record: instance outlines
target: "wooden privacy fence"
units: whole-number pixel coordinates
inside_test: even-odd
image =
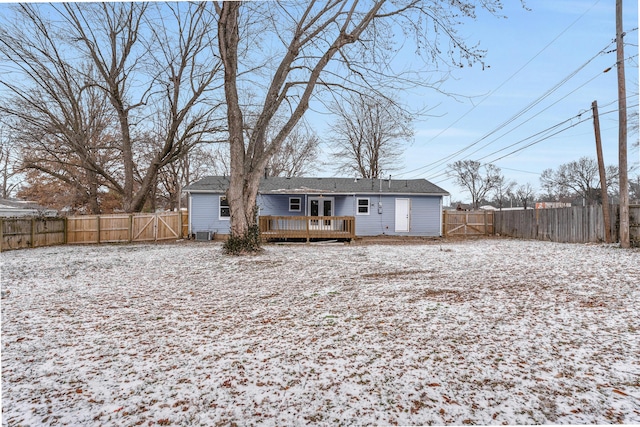
[[[66,222],[64,218],[24,218],[0,218],[0,251],[4,250],[15,249],[29,248],[62,244],[66,243]]]
[[[16,249],[64,244],[138,242],[180,239],[187,235],[188,223],[188,217],[186,213],[180,212],[170,212],[166,213],[140,214],[122,214],[68,217],[69,218],[0,218],[0,250]]]
[[[494,217],[492,211],[445,211],[443,213],[443,234],[445,237],[460,236],[477,236],[490,235],[494,234]]]
[[[573,243],[603,242],[605,239],[603,211],[601,206],[587,206],[550,209],[536,209],[517,211],[495,211],[495,233],[505,236],[528,239],[547,240],[556,242]],[[631,205],[630,210],[630,233],[631,239],[636,245],[640,244],[640,205]],[[618,241],[619,233],[619,206],[610,206],[611,236],[614,241]]]
[[[168,213],[138,214],[124,214],[67,217],[67,243],[103,243],[136,242],[154,241],[174,239],[181,239],[184,235],[184,224],[187,214],[170,212]]]

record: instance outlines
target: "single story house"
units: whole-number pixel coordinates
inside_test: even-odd
[[[15,199],[0,199],[0,217],[8,218],[9,217],[54,217],[58,216],[58,210],[47,208],[39,205],[34,202]]]
[[[409,236],[442,236],[442,220],[443,198],[448,192],[424,179],[409,180],[299,177],[265,177],[261,180],[257,202],[259,213],[260,232],[264,238],[307,238],[348,238],[384,235]],[[229,234],[230,213],[225,194],[229,185],[229,177],[210,175],[182,189],[188,194],[189,234],[201,239],[225,236]]]

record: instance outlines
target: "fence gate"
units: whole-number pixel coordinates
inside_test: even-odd
[[[181,216],[173,213],[159,213],[156,217],[157,224],[156,229],[156,240],[177,239],[182,238],[182,229]]]
[[[154,214],[137,214],[132,216],[132,241],[151,241],[173,239],[179,239],[181,235],[181,231],[182,225],[180,216],[173,213],[158,213]]]
[[[178,239],[182,238],[185,227],[184,223],[187,219],[186,213],[165,212],[161,213],[115,214],[96,216],[67,217],[68,230],[67,228],[68,243],[95,243],[118,242],[134,242]]]
[[[462,236],[474,236],[489,235],[493,234],[493,212],[489,211],[443,211],[443,234],[445,237]]]

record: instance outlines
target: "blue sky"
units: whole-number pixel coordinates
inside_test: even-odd
[[[439,89],[443,92],[461,94],[456,97],[447,97],[433,90],[422,89],[404,94],[411,108],[428,108],[430,115],[414,122],[415,134],[413,142],[406,147],[400,170],[382,173],[400,179],[426,178],[450,192],[453,200],[469,201],[470,197],[447,175],[447,165],[458,160],[469,159],[492,163],[501,168],[504,175],[520,184],[529,183],[538,191],[540,173],[547,168],[554,168],[584,156],[595,157],[595,144],[590,107],[595,99],[599,104],[605,164],[617,164],[618,157],[617,94],[617,77],[615,67],[606,73],[602,72],[615,64],[615,0],[528,0],[528,10],[523,8],[518,0],[504,0],[503,19],[481,11],[477,20],[467,22],[458,29],[470,46],[480,42],[482,48],[487,50],[486,69],[479,66],[453,70],[452,75]],[[638,104],[638,1],[624,0],[625,53],[627,84],[628,104],[631,108]],[[322,137],[325,133],[328,119],[326,115],[309,112],[307,118],[312,126]],[[331,165],[327,147],[323,147],[325,165],[313,174],[320,176],[330,176],[336,174]],[[639,149],[629,149],[629,165],[637,168],[640,162]],[[513,117],[555,87],[555,91],[512,121]],[[529,148],[507,155],[531,142],[537,142]],[[637,134],[629,134],[629,148],[637,139]],[[548,135],[571,125],[576,125],[554,136]],[[552,128],[563,122],[564,126]]]
[[[429,107],[432,116],[415,122],[414,142],[405,149],[403,169],[391,173],[399,179],[426,178],[449,191],[453,200],[466,200],[470,197],[446,175],[446,165],[462,158],[495,163],[506,177],[521,184],[529,183],[539,190],[539,175],[545,168],[553,168],[585,156],[596,158],[591,103],[597,99],[599,106],[605,164],[618,164],[618,129],[617,112],[606,113],[617,109],[617,69],[602,73],[617,62],[615,52],[596,55],[604,49],[611,51],[615,46],[615,0],[542,0],[526,2],[530,12],[522,8],[519,1],[505,0],[504,19],[481,13],[476,21],[466,23],[460,30],[471,45],[478,41],[487,52],[486,62],[489,68],[476,66],[458,70],[441,86],[443,91],[465,95],[472,98],[442,96],[433,91],[417,92],[410,95],[411,102]],[[638,104],[638,15],[637,2],[625,0],[623,9],[626,38],[625,57],[630,58],[626,63],[627,95],[636,94],[627,101],[630,107]],[[580,117],[567,122],[554,132],[571,125],[575,126],[552,137],[543,133],[538,138],[526,139],[581,113]],[[556,85],[557,89],[507,126],[500,127]],[[542,137],[549,137],[526,149],[498,160],[494,160]],[[629,151],[629,165],[639,166],[639,155],[637,149]],[[637,139],[637,135],[629,135],[629,147]],[[454,153],[473,143],[473,147],[459,154]],[[504,148],[519,141],[527,141],[508,149]],[[483,139],[488,134],[497,129],[501,130]],[[565,79],[577,71],[575,75],[563,83]]]

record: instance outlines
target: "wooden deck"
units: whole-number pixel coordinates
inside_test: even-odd
[[[326,216],[322,217],[302,216],[259,216],[259,226],[261,237],[266,240],[303,239],[309,241],[313,239],[355,239],[355,217],[351,216]]]

